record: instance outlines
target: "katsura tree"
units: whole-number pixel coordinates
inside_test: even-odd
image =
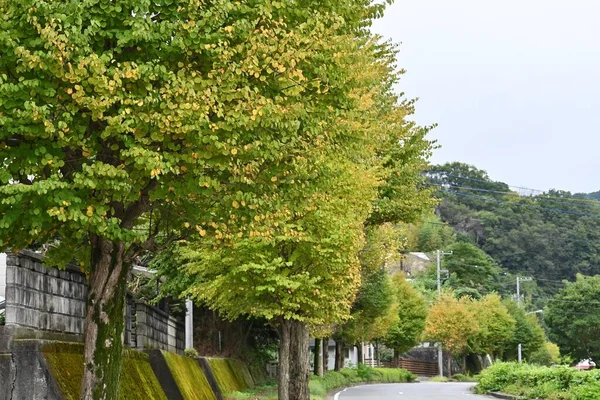
[[[368,226],[365,230],[365,245],[360,253],[361,271],[361,284],[355,300],[352,306],[350,317],[346,322],[338,326],[334,338],[336,342],[336,368],[343,368],[343,349],[346,344],[356,344],[359,350],[358,354],[359,362],[362,362],[363,352],[362,342],[369,342],[382,336],[394,321],[397,313],[390,278],[385,264],[398,258],[400,244],[398,232],[392,224],[386,223],[375,227]]]
[[[481,354],[488,354],[492,355],[494,359],[500,355],[507,343],[514,337],[516,329],[516,322],[497,294],[485,295],[482,299],[471,303],[479,326],[479,330],[472,338],[470,342],[469,350],[474,353]]]
[[[311,187],[298,188],[281,194],[280,198],[290,198],[280,211],[266,216],[263,230],[252,232],[251,237],[241,239],[224,246],[209,241],[191,242],[179,248],[180,256],[185,262],[179,268],[195,280],[185,293],[217,310],[226,318],[235,319],[245,315],[263,318],[271,322],[279,333],[279,399],[308,399],[309,356],[308,351],[309,325],[324,325],[339,322],[346,318],[360,282],[360,266],[357,255],[362,245],[362,224],[368,213],[377,181],[357,173],[357,167],[342,163],[332,155],[330,160],[323,160],[331,171],[320,170],[320,176],[313,179]]]
[[[424,130],[404,121],[412,111],[411,105],[399,101],[390,89],[399,76],[394,69],[394,49],[386,44],[344,36],[339,49],[339,60],[348,63],[344,72],[349,75],[338,83],[349,91],[343,108],[324,107],[323,114],[310,114],[314,119],[306,119],[302,128],[317,136],[294,157],[279,163],[281,174],[274,178],[282,184],[281,190],[264,190],[259,209],[255,210],[247,235],[216,238],[209,237],[180,246],[179,251],[184,260],[178,271],[193,281],[185,293],[232,319],[245,315],[268,319],[280,334],[279,399],[308,400],[308,338],[309,326],[326,326],[343,322],[349,315],[361,279],[359,253],[364,243],[364,229],[382,193],[381,188],[386,185],[397,190],[420,181],[420,176],[408,179],[429,154],[431,143],[424,139]],[[420,204],[428,189],[413,188],[418,195],[412,200]],[[393,215],[401,216],[420,206],[407,203],[407,210]],[[397,169],[406,168],[406,179],[400,179]],[[329,120],[327,111],[334,112],[335,118]],[[331,37],[329,45],[340,45]],[[396,152],[399,158],[391,160]]]
[[[441,342],[444,349],[454,356],[459,356],[465,353],[468,349],[470,339],[479,332],[480,327],[472,305],[473,300],[468,297],[463,297],[458,299],[450,292],[444,292],[438,300],[429,310],[423,335],[423,339]],[[448,374],[451,375],[451,358],[448,357],[447,362]]]
[[[178,0],[89,2],[75,1],[7,0],[0,2],[0,195],[0,248],[16,250],[33,245],[48,248],[46,264],[55,265],[78,262],[89,276],[89,298],[85,327],[84,366],[81,399],[113,399],[117,397],[122,355],[123,304],[127,277],[131,264],[147,251],[155,251],[173,240],[195,235],[211,242],[246,237],[261,220],[259,209],[267,197],[294,184],[277,180],[284,177],[286,163],[302,159],[304,150],[328,138],[327,127],[341,116],[354,100],[351,51],[356,37],[361,37],[369,18],[382,10],[363,0],[343,3],[302,1],[208,2]]]
[[[383,337],[383,341],[386,346],[394,350],[394,365],[398,364],[400,354],[405,353],[420,342],[421,336],[425,327],[425,323],[427,316],[427,309],[424,297],[406,280],[404,274],[398,273],[392,277],[392,289],[396,306],[397,318]]]

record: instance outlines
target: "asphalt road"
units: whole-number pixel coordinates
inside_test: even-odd
[[[423,382],[419,383],[397,384],[382,384],[359,386],[349,388],[335,395],[334,400],[439,400],[479,400],[490,399],[490,397],[473,394],[470,389],[475,384],[471,383],[446,383]]]

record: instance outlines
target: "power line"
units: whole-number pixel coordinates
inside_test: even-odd
[[[505,185],[509,188],[521,189],[522,190],[530,191],[531,193],[536,192],[540,195],[544,194],[548,194],[548,191],[513,185],[508,184],[503,182],[498,182],[462,176],[442,171],[424,171],[426,172],[439,173],[449,177],[471,181],[476,182],[485,183],[489,185]],[[600,202],[598,199],[591,197],[584,198],[570,197],[553,197],[571,201],[587,202],[587,203],[591,202],[598,203]],[[554,189],[557,191],[562,191],[558,190]]]
[[[567,204],[572,205],[572,201],[580,199],[569,198],[553,197],[529,196],[524,196],[512,191],[504,191],[487,189],[464,186],[446,183],[437,183],[439,184],[430,183],[431,186],[449,187],[459,189],[478,192],[490,193],[516,197],[520,199],[529,199],[538,202],[549,202],[561,204]],[[596,209],[600,211],[600,201],[594,200],[589,200],[594,202],[596,204],[587,203],[579,205],[583,207]]]
[[[482,196],[471,195],[463,193],[456,192],[448,190],[440,190],[439,191],[452,194],[457,196],[476,199],[493,202],[510,204],[515,206],[524,207],[543,210],[553,212],[573,215],[594,217],[595,218],[600,218],[600,214],[595,214],[583,212],[540,206],[515,202],[493,198]]]

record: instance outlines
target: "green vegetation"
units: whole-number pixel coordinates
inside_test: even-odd
[[[239,360],[231,359],[209,358],[208,361],[219,386],[221,390],[224,394],[230,393],[236,391],[243,391],[253,387],[254,385],[252,377],[246,365]]]
[[[550,339],[558,345],[563,353],[577,360],[590,357],[600,360],[600,336],[599,332],[600,320],[600,301],[600,276],[586,277],[582,275],[577,275],[576,281],[566,284],[553,299],[549,301],[543,318],[550,330]]]
[[[483,371],[480,375],[477,387],[478,392],[483,393],[494,391],[530,398],[538,398],[550,400],[597,400],[600,396],[600,370],[588,371],[579,371],[565,366],[549,367],[526,364],[510,363],[498,363]]]
[[[383,368],[372,368],[360,365],[358,369],[342,369],[339,371],[329,371],[323,377],[311,376],[309,386],[311,400],[322,400],[326,398],[327,393],[346,386],[364,383],[395,383],[414,382],[417,377],[411,373],[403,369]],[[271,386],[260,387],[244,392],[231,393],[227,399],[236,400],[248,399],[259,400],[268,400],[277,399],[277,389],[275,385]]]
[[[168,352],[162,352],[168,366],[182,395],[185,400],[214,400],[216,398],[199,364],[197,359],[181,356]],[[215,375],[218,372],[214,371]]]
[[[444,376],[435,376],[428,380],[431,382],[438,382],[443,383],[451,381],[449,380],[451,379]]]
[[[81,382],[83,371],[81,367],[83,360],[83,345],[79,344],[57,342],[44,346],[42,352],[52,375],[56,381],[65,400],[75,400],[80,399]],[[133,350],[128,350],[124,352],[122,372],[120,386],[120,399],[127,400],[168,400],[158,382],[150,365],[146,354]]]

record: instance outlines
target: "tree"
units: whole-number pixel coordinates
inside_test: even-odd
[[[451,274],[455,274],[455,285],[478,290],[481,293],[485,293],[494,289],[498,280],[500,269],[492,258],[476,246],[470,243],[459,242],[447,248],[452,252],[452,255],[443,258],[443,267],[448,270]]]
[[[589,277],[581,275],[577,275],[576,281],[567,283],[554,298],[549,301],[544,314],[544,319],[550,331],[550,337],[560,348],[562,354],[569,355],[575,359],[590,358],[596,359],[600,358],[600,312],[597,299],[600,294],[600,276]]]
[[[560,348],[555,344],[551,342],[547,342],[535,352],[531,354],[528,360],[530,363],[548,366],[559,364],[561,360],[560,352]]]
[[[417,345],[425,327],[425,320],[427,316],[427,310],[424,298],[406,280],[403,274],[396,274],[392,279],[392,288],[395,299],[397,315],[397,320],[391,326],[382,340],[386,346],[394,350],[394,358],[397,363],[399,355],[409,350],[416,345]]]
[[[519,344],[522,346],[522,355],[526,360],[532,354],[540,349],[546,341],[544,329],[538,323],[536,315],[533,314],[527,315],[525,311],[521,308],[512,300],[508,300],[503,303],[515,321],[515,333],[513,337],[505,343],[503,354],[504,361],[516,361],[518,357],[517,353]]]
[[[404,117],[412,111],[389,90],[398,77],[393,71],[393,51],[388,45],[371,42],[353,41],[345,37],[340,53],[348,64],[341,72],[351,75],[342,81],[348,91],[344,109],[337,109],[337,119],[324,123],[318,120],[304,128],[320,133],[317,140],[304,148],[302,154],[280,163],[286,190],[272,191],[262,198],[261,213],[256,215],[263,227],[254,227],[249,237],[194,241],[180,247],[185,263],[177,270],[194,279],[186,293],[216,309],[229,318],[247,315],[266,318],[278,329],[280,336],[279,399],[308,399],[308,327],[341,323],[347,319],[360,284],[359,253],[364,243],[364,228],[380,193],[379,188],[397,174],[392,168],[404,168],[412,172],[412,164],[422,165],[427,151],[411,151],[408,156],[390,162],[390,152],[409,146],[428,149],[431,143],[421,143],[423,130],[405,122]],[[415,202],[420,202],[421,191],[416,189]],[[418,175],[411,181],[419,182]],[[412,210],[418,205],[409,205]]]
[[[284,165],[302,161],[302,151],[344,130],[340,110],[353,109],[352,60],[347,59],[370,18],[380,12],[382,7],[358,0],[339,6],[330,2],[257,2],[251,6],[243,2],[219,2],[202,5],[181,1],[48,2],[7,0],[1,3],[0,60],[0,189],[0,247],[15,250],[28,246],[49,245],[46,262],[57,266],[76,260],[88,272],[90,284],[84,352],[85,362],[81,398],[86,399],[113,399],[117,397],[122,353],[123,305],[126,278],[132,262],[148,250],[156,251],[170,241],[197,234],[212,244],[261,231],[255,228],[266,214],[260,207],[267,197],[271,202],[280,185],[286,186]],[[389,71],[389,66],[379,64],[379,71]],[[351,234],[339,240],[355,240]]]
[[[334,337],[337,343],[341,343],[340,349],[346,344],[357,343],[359,350],[359,363],[363,358],[361,342],[369,342],[382,336],[393,322],[397,314],[397,306],[394,301],[392,285],[385,265],[399,257],[398,249],[400,245],[398,230],[391,224],[387,223],[377,226],[367,226],[365,234],[365,244],[360,253],[361,273],[361,284],[355,300],[352,306],[350,317],[347,321],[338,326]]]
[[[472,303],[473,310],[476,317],[479,328],[478,332],[473,336],[470,346],[470,350],[475,353],[484,354],[490,354],[495,357],[499,355],[504,348],[507,342],[514,337],[516,329],[516,322],[497,294],[490,294],[477,301]]]
[[[467,350],[469,345],[469,340],[478,333],[480,328],[472,306],[472,300],[467,297],[456,299],[453,294],[445,291],[435,304],[431,307],[427,316],[423,337],[428,340],[441,342],[443,346],[447,351],[455,356],[463,355]],[[451,374],[451,361],[448,357],[448,373]]]

